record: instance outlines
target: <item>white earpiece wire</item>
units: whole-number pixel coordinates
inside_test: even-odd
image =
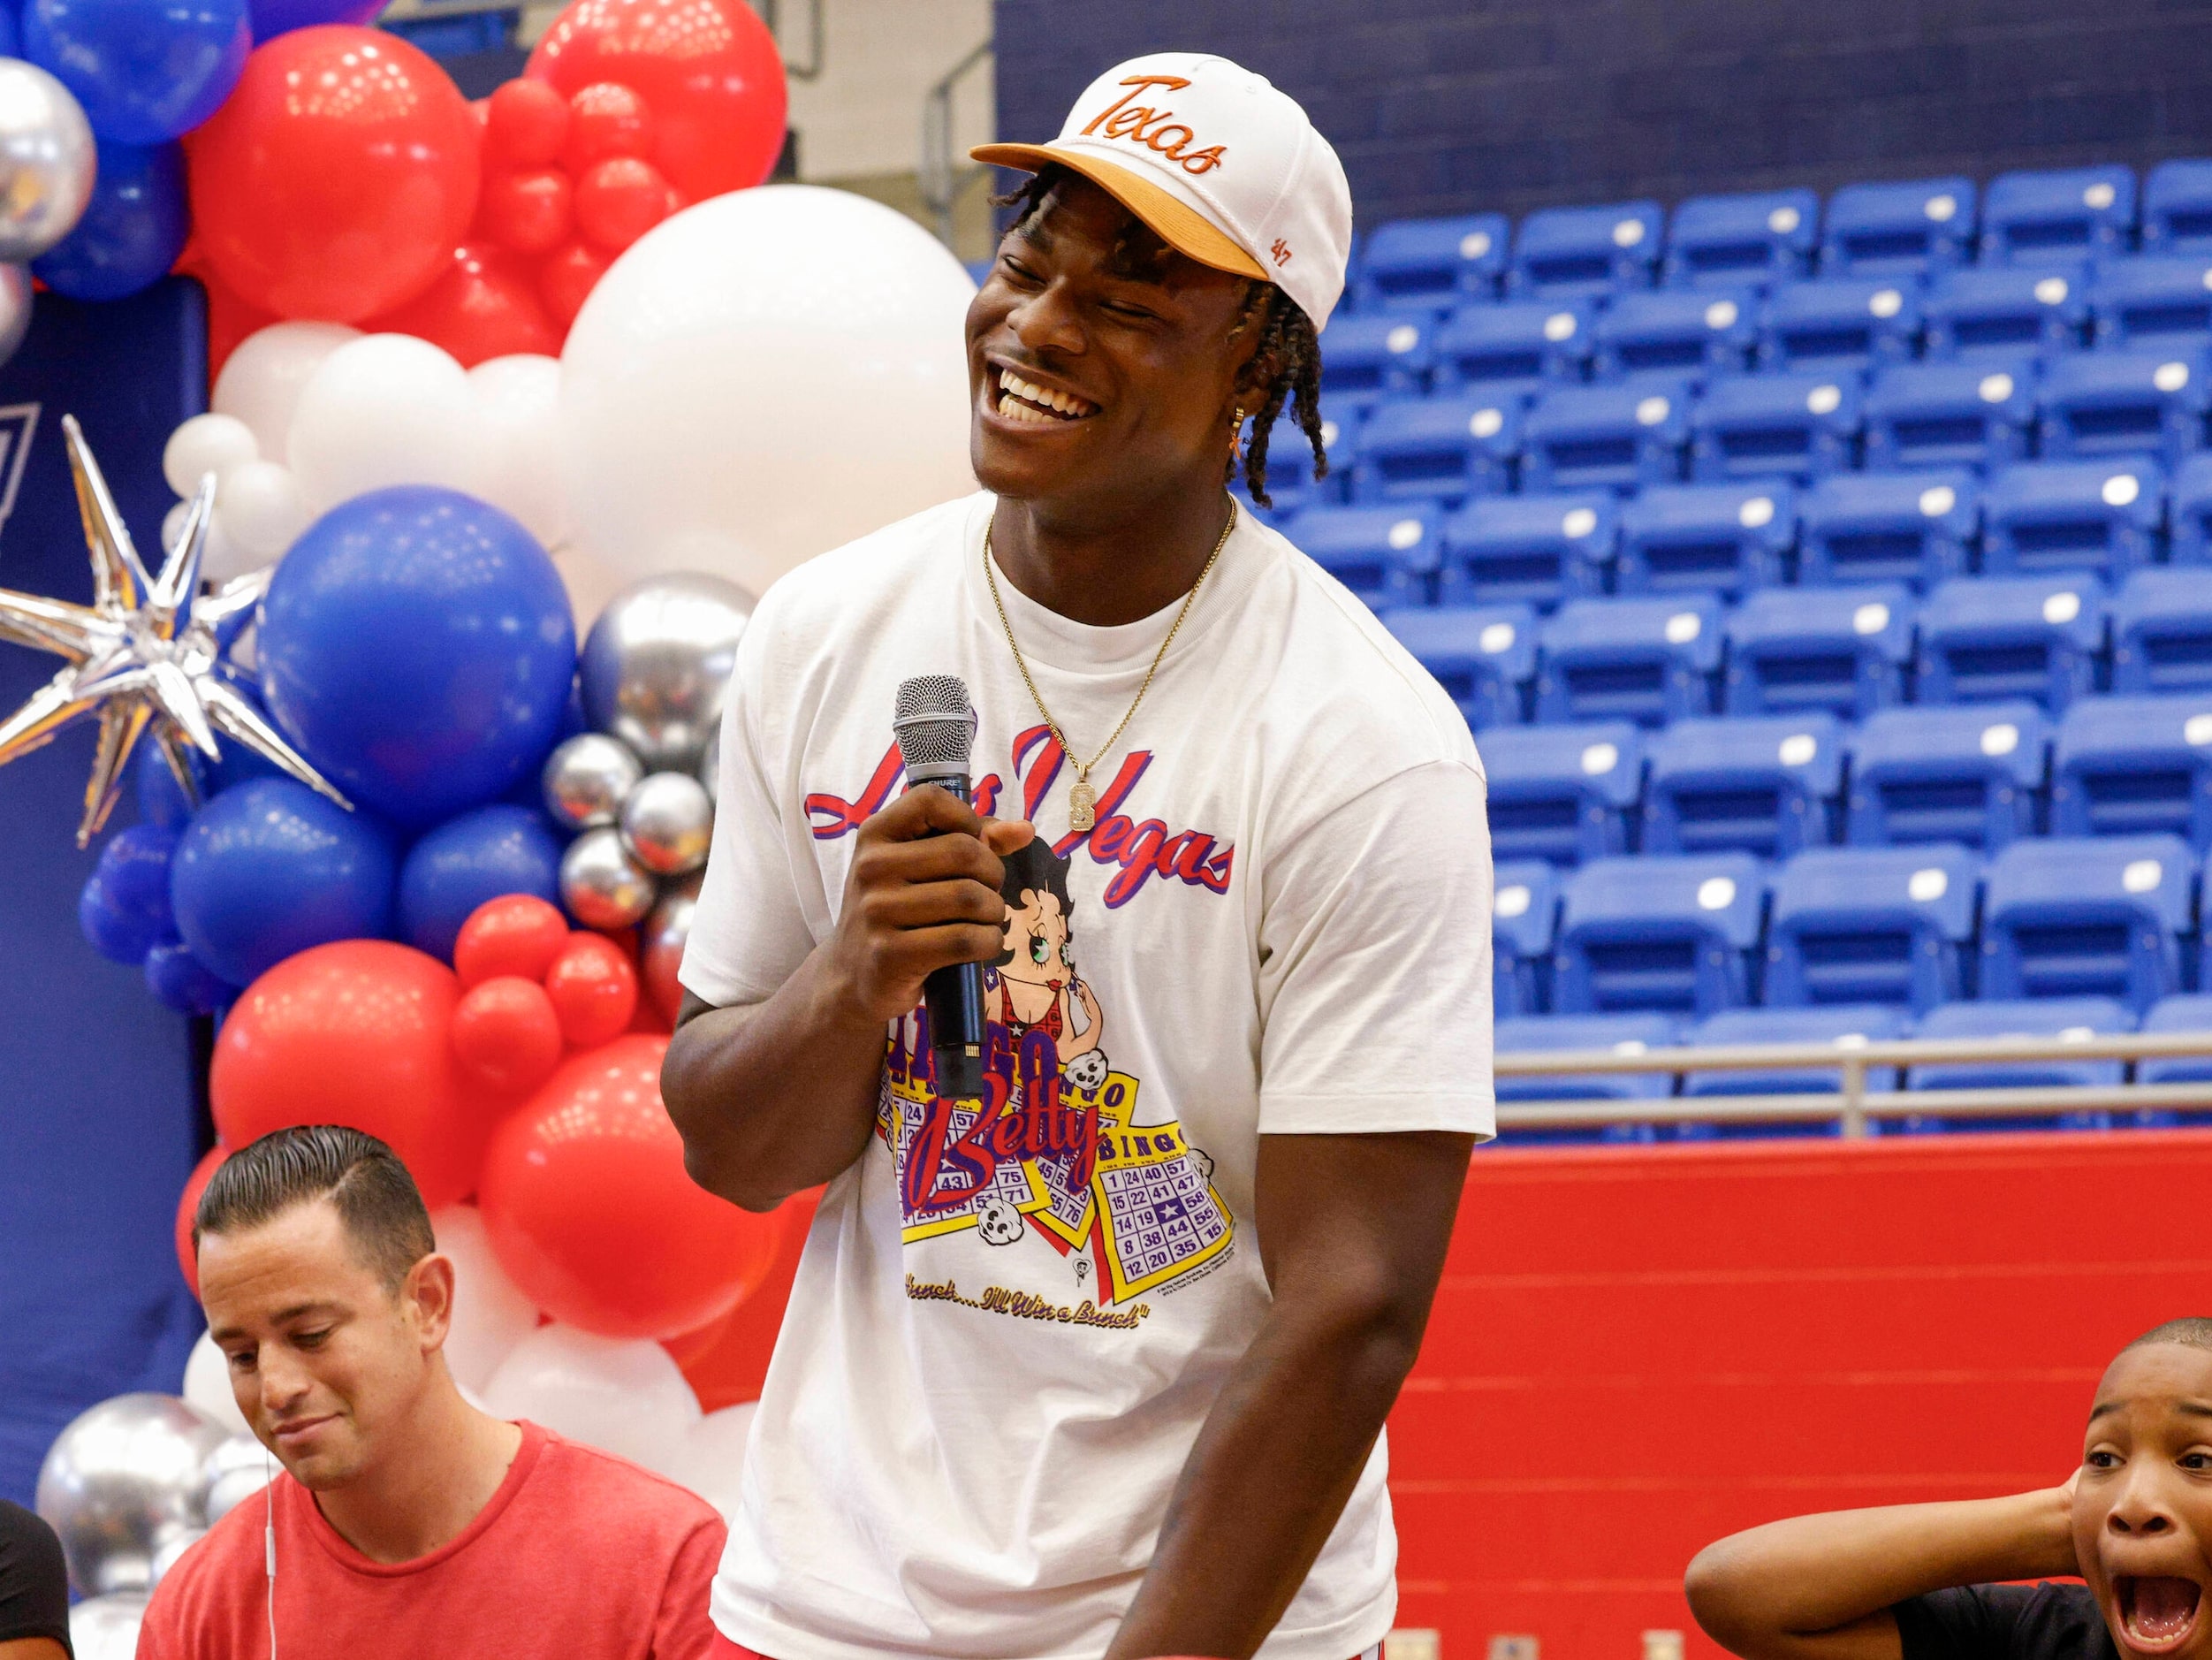
[[[269,1480],[264,1489],[265,1504],[265,1561],[267,1582],[267,1613],[270,1638],[270,1660],[277,1660],[277,1630],[274,1609],[274,1580],[277,1569],[277,1552],[273,1518],[274,1472],[268,1451],[264,1446],[264,1466]]]

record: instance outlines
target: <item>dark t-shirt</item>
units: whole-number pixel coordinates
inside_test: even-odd
[[[69,1651],[68,1587],[65,1557],[57,1537],[37,1515],[10,1502],[0,1500],[0,1642],[43,1637],[55,1641]]]
[[[1903,1660],[2117,1660],[2117,1651],[2091,1590],[2080,1583],[2043,1582],[2033,1585],[1988,1584],[1946,1589],[1903,1602],[1893,1608],[1902,1639]]]

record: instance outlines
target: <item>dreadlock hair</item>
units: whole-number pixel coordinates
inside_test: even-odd
[[[1249,494],[1262,506],[1273,506],[1266,487],[1267,460],[1273,425],[1288,403],[1312,452],[1315,477],[1326,476],[1328,469],[1319,406],[1320,350],[1312,321],[1288,294],[1271,282],[1250,282],[1243,311],[1229,337],[1232,340],[1255,326],[1259,331],[1251,363],[1263,377],[1257,387],[1259,404],[1245,412],[1251,427],[1241,461]],[[1131,213],[1109,253],[1106,267],[1117,274],[1157,280],[1175,252]],[[991,198],[993,206],[1015,209],[1009,218],[1011,230],[1023,230],[1040,216],[1053,188],[1077,174],[1060,164],[1048,164],[1012,192]],[[1232,451],[1223,482],[1234,483],[1238,468],[1238,456]]]

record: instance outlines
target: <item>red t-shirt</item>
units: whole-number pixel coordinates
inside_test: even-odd
[[[280,1470],[273,1486],[277,1558],[274,1607],[279,1660],[382,1660],[385,1657],[451,1655],[474,1660],[534,1660],[554,1654],[580,1660],[707,1660],[715,1637],[708,1611],[710,1585],[726,1539],[725,1523],[705,1501],[656,1474],[525,1421],[519,1451],[502,1485],[467,1528],[438,1550],[407,1564],[378,1565],[349,1546],[328,1523],[306,1489]],[[137,1660],[267,1660],[270,1647],[262,1497],[240,1503],[179,1561],[156,1591],[141,1626]]]

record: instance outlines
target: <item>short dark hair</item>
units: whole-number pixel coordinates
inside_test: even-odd
[[[1056,855],[1042,836],[1038,836],[1004,857],[1001,896],[1010,908],[1018,907],[1025,893],[1058,899],[1072,947],[1072,900],[1068,882],[1072,857]],[[1001,953],[992,966],[1004,967],[1015,959],[1011,948]]]
[[[311,1125],[281,1130],[260,1138],[218,1165],[199,1200],[192,1233],[195,1251],[203,1234],[227,1234],[264,1224],[293,1207],[327,1197],[331,1200],[363,1261],[395,1291],[415,1263],[437,1248],[422,1196],[401,1161],[385,1143],[358,1130],[338,1125]]]
[[[2131,1342],[2122,1352],[2155,1344],[2178,1344],[2212,1351],[2212,1317],[2180,1317],[2165,1321]]]

